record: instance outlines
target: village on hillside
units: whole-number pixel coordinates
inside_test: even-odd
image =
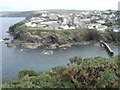
[[[66,29],[64,30],[75,29],[82,29],[86,28],[89,29],[93,29],[103,32],[106,30],[109,30],[115,32],[120,32],[120,27],[117,23],[117,21],[119,17],[116,17],[115,13],[114,12],[110,10],[103,11],[99,11],[93,10],[95,11],[83,11],[71,13],[72,12],[68,13],[64,13],[58,12],[52,13],[54,12],[50,13],[42,13],[38,16],[34,16],[29,19],[25,24],[26,27],[37,28],[39,28],[49,30],[59,30]]]

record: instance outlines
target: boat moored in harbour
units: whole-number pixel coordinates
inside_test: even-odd
[[[53,53],[53,51],[51,50],[44,50],[43,53],[47,55],[52,55]]]

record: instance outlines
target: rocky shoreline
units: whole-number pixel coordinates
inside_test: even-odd
[[[69,43],[60,45],[56,44],[58,43],[54,44],[51,44],[47,45],[49,44],[39,43],[34,43],[26,42],[18,40],[12,40],[11,42],[7,43],[6,43],[8,47],[12,47],[17,46],[19,45],[24,47],[27,48],[31,49],[35,49],[42,46],[46,46],[48,50],[49,49],[54,49],[59,48],[64,49],[72,47],[74,45],[85,45],[93,43],[96,43],[94,42],[83,42],[75,43],[71,43],[67,44]],[[98,44],[98,43],[97,42],[97,44]]]
[[[34,30],[30,32],[31,31],[20,30],[15,27],[20,27],[15,24],[16,25],[11,26],[9,29],[9,33],[13,35],[13,40],[7,44],[8,47],[12,47],[18,45],[20,45],[26,48],[34,49],[42,46],[46,46],[48,49],[63,48],[67,48],[72,46],[73,45],[79,44],[84,45],[92,43],[99,43],[100,40],[104,41],[108,43],[120,43],[119,35],[114,41],[114,37],[113,39],[112,35],[106,35],[96,32],[98,31],[89,30],[85,33],[83,35],[81,34],[82,35],[77,34],[77,31],[76,34],[71,35],[67,35],[67,34],[69,32],[64,32],[66,35],[66,36],[61,35],[60,33],[52,32],[50,30],[48,31],[38,31]]]
[[[47,32],[41,32],[41,35],[40,36],[36,35],[31,35],[31,34],[27,32],[25,33],[21,33],[15,34],[13,35],[14,39],[6,45],[9,47],[11,47],[15,46],[20,45],[26,48],[35,49],[42,46],[45,46],[49,49],[64,48],[62,49],[67,48],[69,48],[73,45],[78,45],[76,44],[83,45],[89,44],[91,43],[95,43],[95,40],[94,42],[92,41],[83,41],[79,42],[75,41],[72,39],[70,41],[69,37],[68,39],[61,37],[58,35],[54,33],[51,34]]]

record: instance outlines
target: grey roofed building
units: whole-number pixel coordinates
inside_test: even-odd
[[[76,28],[79,28],[77,29],[82,28],[87,28],[87,24],[82,21],[78,22],[80,23],[76,23]]]
[[[60,26],[58,23],[51,23],[47,25],[46,29],[53,29],[58,30]]]
[[[49,17],[51,20],[58,20],[58,18],[56,14],[50,14]]]

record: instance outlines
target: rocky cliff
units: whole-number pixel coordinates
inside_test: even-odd
[[[9,34],[10,32],[13,36],[14,38],[11,42],[13,46],[13,44],[16,45],[22,45],[29,48],[36,48],[40,46],[48,46],[55,45],[57,47],[65,46],[69,46],[77,43],[85,44],[87,41],[87,43],[94,42],[99,42],[101,40],[107,42],[114,42],[119,43],[120,41],[119,35],[120,33],[108,32],[99,32],[96,30],[67,30],[57,31],[53,30],[55,31],[41,30],[43,31],[39,30],[28,31],[24,30],[18,30],[17,28],[18,24],[16,24],[12,26],[9,29]],[[20,23],[19,24],[20,26]],[[9,47],[9,44],[8,45]]]

